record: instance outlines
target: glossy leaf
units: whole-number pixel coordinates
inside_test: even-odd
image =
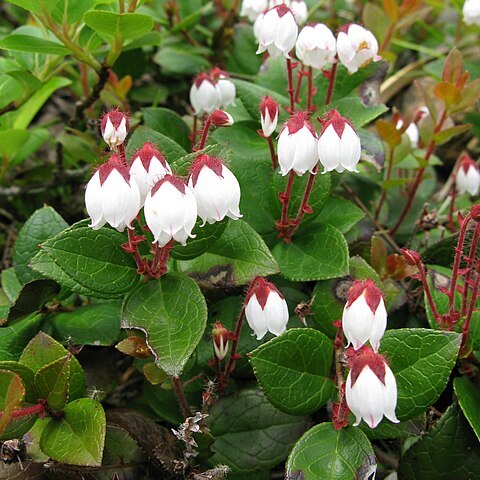
[[[464,414],[478,438],[480,440],[480,389],[475,385],[466,377],[457,377],[454,381],[454,389],[460,405]]]
[[[22,51],[55,55],[67,55],[71,51],[60,43],[43,38],[27,35],[15,34],[3,38],[0,42],[0,49],[18,51]]]
[[[12,414],[21,404],[25,395],[25,389],[19,375],[12,371],[8,370],[0,370],[0,410],[2,414],[0,417],[0,435],[2,435],[10,420]]]
[[[69,394],[70,372],[71,362],[72,356],[67,355],[45,366],[38,370],[35,376],[35,384],[39,398],[47,400],[48,406],[55,411],[62,410],[68,401]]]
[[[86,12],[83,19],[86,24],[101,36],[110,37],[119,37],[122,39],[132,39],[141,37],[150,31],[153,27],[153,21],[150,16],[138,13],[125,13],[119,14],[107,11],[99,10]]]
[[[10,361],[14,360],[18,360],[24,348],[39,330],[43,320],[41,315],[33,314],[10,325],[0,328],[0,360],[6,360]]]
[[[35,374],[30,368],[15,361],[6,361],[0,361],[0,370],[10,371],[16,373],[20,378],[25,388],[25,401],[29,403],[35,403],[38,398],[35,387],[34,380]]]

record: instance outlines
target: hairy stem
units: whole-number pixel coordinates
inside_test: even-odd
[[[290,104],[290,116],[291,114],[292,116],[295,111],[295,97],[294,93],[295,91],[293,85],[293,68],[291,59],[287,58],[286,61],[287,65],[288,87],[287,91],[289,96]]]
[[[191,416],[191,411],[185,396],[184,391],[182,385],[178,376],[172,376],[171,379],[173,387],[174,393],[176,397],[182,412],[185,419]]]
[[[329,82],[326,96],[325,101],[325,105],[327,105],[331,102],[334,90],[335,83],[336,79],[336,75],[338,63],[338,61],[336,57],[335,59],[329,74]]]

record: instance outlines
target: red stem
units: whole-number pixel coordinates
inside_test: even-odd
[[[128,166],[126,159],[125,152],[125,148],[123,143],[118,146],[118,149],[119,155],[121,162],[122,160],[124,164]]]
[[[289,176],[285,192],[282,194],[282,211],[280,223],[280,226],[286,226],[288,221],[288,210],[291,194],[292,189],[296,174],[293,170],[290,170]]]
[[[473,287],[473,291],[468,310],[467,316],[462,327],[462,339],[460,349],[460,355],[463,354],[467,344],[470,326],[471,321],[473,314],[474,309],[478,295],[478,291],[480,284],[480,276],[477,271],[477,273]]]
[[[289,95],[290,103],[290,115],[293,115],[295,111],[295,102],[294,93],[295,91],[293,85],[293,70],[292,63],[291,59],[287,58],[286,60],[287,64],[288,88],[287,91]]]
[[[375,221],[377,221],[381,211],[381,209],[385,200],[386,196],[386,188],[382,186],[382,193],[379,202],[375,211],[374,217]],[[395,148],[390,147],[390,151],[387,170],[385,181],[386,181],[390,180],[392,171],[394,154]]]
[[[240,337],[241,330],[243,323],[245,315],[245,303],[244,303],[238,317],[234,334],[234,337],[232,341],[232,346],[226,366],[224,371],[225,385],[228,385],[228,381],[230,373],[234,370],[237,357],[236,352]]]
[[[427,297],[428,302],[434,316],[435,320],[439,319],[440,316],[437,310],[436,305],[433,299],[429,285],[427,281],[426,275],[423,263],[420,260],[417,265],[419,272],[420,277]]]
[[[272,137],[270,136],[266,138],[269,146],[270,155],[271,157],[273,170],[276,170],[278,165],[278,161],[277,157],[273,143]]]
[[[325,101],[325,105],[328,105],[331,101],[333,95],[335,82],[336,80],[336,75],[338,63],[338,61],[336,57],[330,71],[329,78],[329,83],[328,87]]]
[[[472,267],[474,263],[474,258],[476,253],[480,232],[480,223],[477,223],[475,228],[472,242],[467,262],[470,267],[465,276],[464,289],[462,301],[462,307],[461,316],[463,317],[466,312],[466,306],[468,298],[469,283],[471,276]]]
[[[390,234],[394,235],[403,222],[408,213],[409,212],[415,196],[419,186],[423,178],[423,175],[426,169],[426,165],[418,170],[412,185],[408,192],[407,201],[394,227],[390,230]],[[436,145],[434,138],[435,134],[440,131],[447,117],[447,112],[445,108],[435,128],[428,148],[424,159],[426,164],[428,164],[428,161],[435,149]]]
[[[143,274],[145,270],[145,266],[143,261],[139,253],[137,244],[135,240],[135,233],[133,229],[127,228],[128,234],[128,238],[129,246],[131,250],[135,260],[137,267],[137,271],[139,274]]]
[[[173,387],[174,392],[181,409],[184,418],[187,418],[191,416],[191,411],[185,396],[182,385],[178,376],[172,376],[171,379]]]
[[[313,99],[314,95],[313,76],[313,70],[311,66],[308,69],[308,85],[307,102],[306,111],[307,109],[307,114],[309,115],[314,112],[313,111]]]
[[[209,115],[203,126],[202,136],[198,147],[197,150],[202,150],[205,146],[206,141],[208,136],[209,130],[211,123],[211,115]]]
[[[40,414],[45,412],[45,403],[42,402],[32,406],[23,408],[16,410],[11,413],[10,418],[19,418],[36,414]],[[0,412],[0,419],[3,415],[3,412]]]
[[[299,104],[300,100],[301,86],[303,81],[303,77],[305,76],[303,63],[302,62],[301,69],[298,71],[297,76],[297,83],[295,95],[295,102]]]

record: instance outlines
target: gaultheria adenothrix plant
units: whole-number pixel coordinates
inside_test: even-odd
[[[409,0],[363,3],[321,8],[312,1],[139,2],[131,0],[102,5],[93,3],[10,1],[2,9],[0,122],[0,198],[14,199],[12,206],[0,208],[0,239],[5,246],[0,313],[0,470],[10,478],[28,475],[49,478],[266,478],[347,480],[377,478],[462,480],[479,477],[480,273],[480,206],[474,202],[480,190],[478,113],[480,75],[477,71],[478,16],[475,0],[452,6]],[[71,226],[54,209],[37,203],[53,202]],[[35,211],[22,228],[19,219]]]

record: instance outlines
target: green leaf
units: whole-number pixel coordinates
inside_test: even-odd
[[[13,325],[0,328],[0,360],[18,360],[23,350],[30,340],[39,330],[43,319],[41,315],[36,315],[34,314],[24,319],[17,321]]]
[[[401,420],[410,419],[424,412],[426,408],[436,401],[445,388],[458,354],[461,338],[459,334],[452,332],[437,331],[426,329],[412,329],[387,330],[382,340],[380,351],[386,355],[397,382],[398,394],[398,401],[396,411],[397,417]]]
[[[24,350],[20,358],[19,363],[28,367],[36,373],[44,367],[53,363],[71,354],[59,343],[43,332],[39,332],[28,344]],[[85,386],[85,375],[81,366],[76,358],[72,356],[70,362],[70,372],[69,399],[73,400],[80,397],[84,394]]]
[[[65,56],[71,51],[60,43],[43,38],[33,36],[17,34],[13,34],[3,38],[0,42],[0,49],[18,51],[22,51]]]
[[[259,235],[243,220],[229,221],[222,236],[211,245],[206,253],[190,261],[177,261],[177,268],[195,278],[199,284],[209,286],[232,287],[249,283],[256,276],[268,276],[278,272],[278,267],[271,253]]]
[[[232,468],[233,472],[245,473],[263,470],[273,467],[284,460],[294,443],[304,431],[306,426],[305,420],[301,417],[292,416],[281,412],[268,402],[261,392],[254,390],[241,390],[236,396],[221,398],[213,407],[207,420],[211,434],[216,438],[212,448],[214,455],[210,460],[213,465],[225,464]]]
[[[292,329],[262,345],[249,354],[249,359],[254,369],[255,374],[263,391],[270,402],[281,411],[294,415],[304,415],[314,412],[326,403],[332,396],[336,387],[330,377],[333,352],[332,342],[324,335],[316,330],[308,328]]]
[[[95,0],[64,0],[60,2],[59,1],[56,8],[52,15],[55,21],[60,24],[65,20],[67,24],[72,24],[76,22],[81,19],[84,14],[98,2]]]
[[[147,344],[154,354],[156,364],[170,375],[176,376],[180,375],[186,363],[200,341],[206,326],[207,312],[205,300],[195,282],[184,275],[169,274],[156,281],[151,281],[141,286],[130,294],[125,300],[122,310],[121,317],[122,327],[139,329],[145,333],[147,338]]]
[[[10,303],[14,303],[18,296],[22,288],[22,285],[18,279],[16,274],[14,268],[4,269],[1,273],[1,284],[2,288]]]
[[[8,370],[0,370],[0,410],[2,414],[0,417],[0,435],[3,434],[11,418],[12,413],[20,406],[25,395],[25,389],[19,375],[12,371]]]
[[[127,13],[119,14],[112,12],[97,10],[88,12],[84,15],[83,19],[86,24],[101,36],[109,37],[119,37],[122,39],[133,39],[141,37],[152,30],[153,26],[153,21],[151,16],[138,13]]]
[[[234,27],[234,31],[231,51],[227,60],[227,71],[237,73],[256,75],[262,63],[262,56],[254,54],[257,48],[257,43],[250,25],[238,23]]]
[[[138,283],[139,279],[133,257],[120,247],[127,240],[123,234],[113,229],[106,227],[96,230],[82,226],[69,228],[42,244],[41,248],[44,254],[35,256],[32,261],[33,268],[50,278],[78,293],[103,298],[118,298],[130,291]],[[45,253],[54,262],[54,266],[45,261]]]
[[[8,160],[14,157],[15,154],[18,150],[28,139],[30,135],[28,131],[21,129],[9,129],[0,131],[0,153],[1,157]]]
[[[465,416],[473,429],[479,440],[480,440],[480,389],[475,385],[466,377],[459,377],[454,379],[454,387],[456,396]]]
[[[344,237],[336,228],[330,225],[317,225],[306,232],[293,237],[292,243],[288,244],[282,241],[273,248],[272,252],[278,263],[283,276],[287,279],[293,281],[303,281],[322,280],[339,277],[347,274],[349,270],[348,263],[348,247]]]
[[[177,44],[175,45],[170,45],[160,48],[154,58],[154,62],[158,64],[162,69],[163,73],[170,75],[194,75],[201,71],[210,68],[210,63],[205,57],[210,51],[202,47],[194,47],[184,44]]]
[[[35,403],[38,399],[34,382],[34,378],[35,374],[30,368],[15,361],[0,361],[0,370],[4,370],[11,371],[17,374],[20,378],[25,388],[25,401],[29,403]]]
[[[18,6],[32,13],[37,14],[41,14],[45,11],[49,13],[53,11],[57,4],[59,0],[8,0],[8,2]]]
[[[59,419],[52,418],[41,434],[40,445],[43,452],[50,456],[54,460],[68,464],[94,467],[101,465],[106,431],[106,422],[104,410],[99,402],[86,398],[82,398],[68,403],[63,412],[63,417]]]
[[[41,244],[50,238],[53,237],[68,227],[68,225],[62,217],[49,205],[35,211],[24,224],[19,233],[14,246],[13,257],[13,264],[18,277],[22,283],[26,283],[34,279],[43,278],[39,273],[32,270],[29,265],[32,259],[38,252]]]
[[[62,342],[66,342],[69,338],[73,344],[103,346],[113,345],[117,340],[120,334],[120,310],[121,304],[117,301],[112,302],[98,303],[80,307],[71,312],[62,312],[49,317],[49,321],[53,328],[53,336]]]
[[[449,407],[445,413],[435,424],[431,430],[410,447],[402,458],[398,472],[400,480],[468,480],[480,477],[480,449],[478,440],[462,413],[458,405],[454,404]]]
[[[48,405],[52,410],[57,411],[62,410],[65,406],[69,397],[69,388],[72,355],[67,355],[39,369],[35,376],[35,385],[40,399],[46,399]]]
[[[307,431],[296,444],[289,455],[286,466],[286,479],[291,480],[299,478],[307,480],[352,480],[370,478],[376,467],[375,455],[368,439],[358,428],[351,427],[335,430],[332,423],[322,423]]]
[[[322,210],[318,213],[317,220],[318,221],[324,224],[329,224],[337,228],[341,233],[345,234],[355,225],[365,217],[365,213],[351,201],[342,198],[340,197],[332,196],[327,199]]]

